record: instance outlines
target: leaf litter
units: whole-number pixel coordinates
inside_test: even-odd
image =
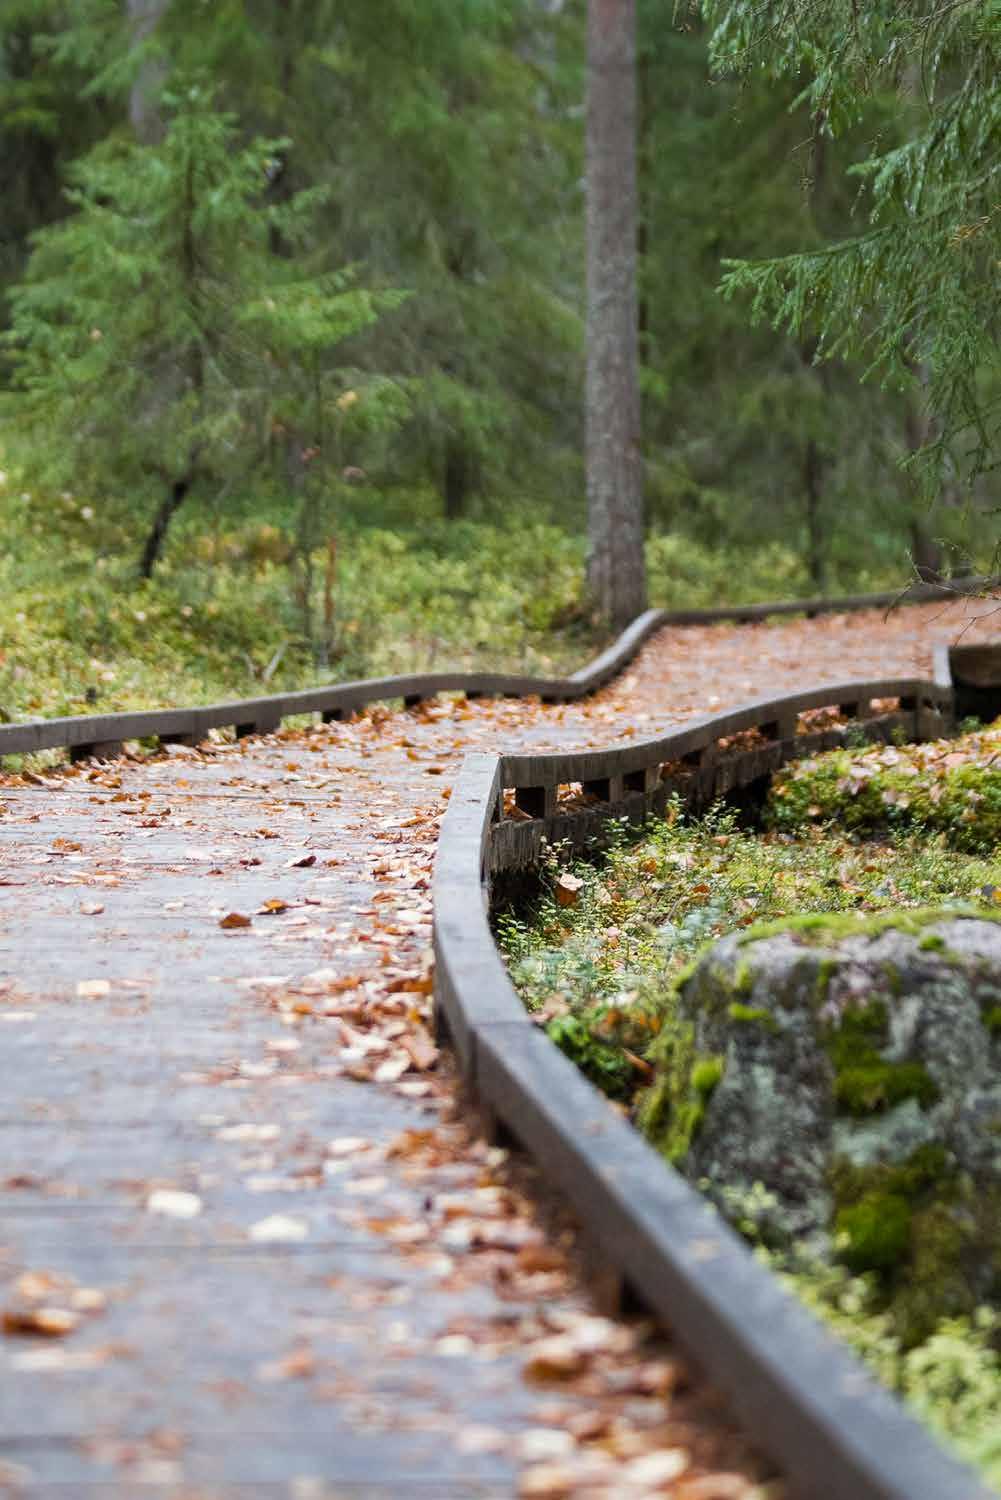
[[[95,936],[117,922],[120,895],[150,879],[142,838],[170,841],[159,875],[185,885],[153,906],[175,927],[198,914],[198,882],[233,892],[217,917],[219,947],[237,931],[244,939],[210,959],[237,1005],[256,1007],[276,1028],[257,1055],[177,1071],[176,1087],[239,1089],[240,1111],[223,1106],[204,1128],[226,1157],[191,1190],[158,1181],[139,1192],[146,1213],[182,1220],[210,1217],[228,1170],[254,1193],[306,1192],[322,1215],[269,1212],[242,1227],[245,1240],[278,1251],[342,1229],[386,1246],[398,1271],[331,1277],[334,1326],[347,1338],[346,1310],[403,1308],[415,1297],[414,1274],[442,1316],[433,1329],[394,1314],[383,1348],[428,1375],[435,1361],[496,1364],[506,1382],[494,1423],[465,1423],[461,1408],[439,1412],[443,1433],[463,1452],[502,1455],[523,1495],[674,1495],[679,1500],[742,1500],[779,1494],[773,1476],[670,1344],[645,1325],[598,1317],[579,1280],[576,1229],[553,1208],[533,1170],[479,1139],[431,1024],[430,875],[451,772],[468,749],[586,747],[659,730],[767,691],[872,674],[928,672],[931,645],[963,627],[963,607],[930,606],[883,617],[859,615],[749,627],[713,626],[664,631],[645,648],[627,677],[578,704],[450,699],[398,715],[377,707],[345,723],[193,748],[172,746],[153,759],[2,774],[6,825],[19,831],[4,882],[55,890],[63,883],[100,886],[101,899],[79,904]],[[107,1295],[7,1260],[0,1263],[4,1337],[20,1346],[17,1369],[39,1380],[57,1369],[92,1369],[129,1352],[123,1344],[77,1346]],[[393,1431],[428,1422],[401,1397],[384,1409],[361,1369],[346,1371],[291,1328],[289,1345],[261,1360],[255,1378],[268,1384],[294,1380]],[[302,1088],[337,1076],[399,1094],[422,1122],[402,1132],[347,1132],[313,1143],[294,1122]],[[81,937],[81,956],[100,954],[108,976],[75,981],[75,997],[102,1012],[160,993],[162,973],[140,980],[115,971],[115,948]],[[33,992],[28,973],[0,990],[0,1016],[33,1018],[54,997]],[[33,1162],[20,1191],[47,1191],[46,1174]],[[220,783],[247,814],[220,819]],[[127,1446],[108,1435],[101,1450],[123,1465]],[[152,1446],[142,1462],[176,1464],[178,1455]]]

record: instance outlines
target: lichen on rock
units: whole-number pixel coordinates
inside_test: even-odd
[[[919,1340],[940,1319],[998,1299],[1001,1277],[1001,922],[971,911],[937,910],[864,920],[844,915],[778,923],[732,935],[715,944],[684,976],[676,992],[671,1020],[654,1046],[657,1075],[640,1115],[649,1137],[726,1211],[744,1195],[758,1194],[757,1232],[769,1246],[799,1246],[878,1278],[902,1339]]]

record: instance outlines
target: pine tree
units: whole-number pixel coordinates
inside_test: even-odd
[[[635,0],[590,0],[588,34],[587,178],[588,309],[587,336],[587,471],[590,545],[588,577],[591,596],[601,616],[620,629],[646,606],[641,458],[637,281],[637,93]]]
[[[724,284],[727,294],[750,293],[753,312],[804,336],[815,332],[819,359],[846,354],[863,361],[866,371],[926,394],[932,415],[923,451],[934,474],[948,476],[956,465],[972,475],[994,463],[1001,435],[996,275],[1001,239],[997,145],[1001,132],[1001,13],[996,5],[937,5],[921,0],[849,10],[838,4],[758,4],[756,0],[707,0],[706,9],[715,24],[714,53],[719,66],[796,78],[819,129],[835,139],[856,124],[873,95],[892,90],[897,118],[906,124],[905,135],[879,139],[856,173],[869,192],[870,217],[855,234],[831,245],[731,266]]]
[[[782,557],[783,575],[774,582],[787,593],[883,586],[895,568],[904,574],[915,526],[922,536],[914,555],[934,562],[932,535],[959,535],[961,514],[943,505],[932,520],[911,473],[898,467],[913,445],[912,404],[906,393],[874,383],[860,389],[858,368],[837,357],[814,363],[811,330],[800,335],[749,322],[743,299],[724,300],[717,291],[724,260],[823,249],[848,235],[867,200],[853,168],[868,157],[874,137],[888,141],[900,127],[895,100],[872,98],[855,127],[832,139],[818,130],[796,81],[753,70],[736,78],[711,75],[708,29],[691,19],[682,30],[666,27],[661,0],[646,0],[639,14],[644,97],[643,208],[646,248],[641,269],[645,329],[643,361],[645,479],[652,532],[667,531],[733,557],[734,584],[739,585],[740,556],[771,546]]]
[[[98,102],[85,93],[89,75],[77,57],[54,58],[44,45],[45,35],[65,18],[60,0],[5,0],[0,35],[0,201],[4,206],[0,226],[0,289],[21,271],[31,231],[63,214],[62,175],[66,160],[87,150],[102,135],[105,123]]]
[[[220,494],[267,460],[274,428],[289,400],[303,402],[302,380],[307,372],[313,425],[317,428],[345,388],[331,355],[339,343],[374,323],[381,309],[397,304],[399,295],[375,295],[348,284],[343,274],[274,254],[270,234],[276,226],[297,252],[319,207],[316,193],[299,193],[285,205],[268,204],[268,179],[284,143],[260,140],[241,147],[234,119],[215,108],[210,89],[194,82],[167,99],[170,120],[161,145],[112,140],[85,157],[72,172],[71,216],[38,233],[25,278],[12,294],[13,322],[6,341],[13,354],[14,390],[6,404],[23,430],[37,437],[52,479],[126,493],[153,511],[141,555],[141,572],[148,576],[158,560],[172,517],[192,491]]]

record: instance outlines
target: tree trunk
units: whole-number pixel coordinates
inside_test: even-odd
[[[826,558],[826,539],[823,514],[823,485],[827,456],[818,437],[811,433],[806,440],[803,456],[803,476],[806,518],[807,548],[807,566],[812,590],[818,595],[824,594],[827,579]],[[819,229],[820,199],[825,180],[827,160],[823,130],[824,122],[822,115],[815,115],[811,121],[812,137],[807,191],[811,217],[815,226]],[[802,341],[798,350],[801,363],[818,381],[822,395],[822,404],[825,410],[829,394],[828,365],[814,365],[819,342],[815,336]]]
[[[652,348],[649,294],[649,277],[647,267],[651,238],[652,195],[650,189],[653,178],[651,144],[653,110],[649,62],[645,57],[640,57],[637,64],[637,170],[638,178],[637,201],[638,313],[638,344],[640,366],[652,363]],[[642,399],[641,395],[641,425],[642,421]]]
[[[443,492],[445,516],[448,520],[458,519],[465,514],[470,484],[470,467],[466,452],[460,440],[450,439],[446,448],[444,465]]]
[[[924,505],[922,514],[913,514],[909,524],[913,565],[920,579],[926,582],[936,582],[942,577],[944,565],[943,548],[932,535],[928,524],[930,506]],[[933,440],[934,424],[921,397],[908,392],[906,397],[905,428],[907,447],[913,455]],[[922,392],[927,384],[927,371],[922,364],[911,363]]]
[[[145,59],[141,65],[130,90],[129,103],[129,116],[136,139],[143,145],[156,145],[164,138],[164,124],[160,106],[160,94],[165,78],[165,67],[159,60]],[[140,46],[149,39],[168,8],[169,0],[126,0],[127,13],[132,27],[133,45]]]
[[[637,89],[635,0],[588,0],[587,193],[587,480],[590,549],[587,583],[599,614],[617,629],[628,623],[646,604],[640,420],[637,287]]]
[[[141,577],[149,580],[160,557],[171,520],[185,499],[191,486],[191,475],[182,478],[173,483],[157,512],[144,546],[140,565]]]
[[[817,596],[825,592],[826,578],[824,536],[821,512],[822,492],[823,457],[818,443],[811,436],[806,443],[804,470],[807,511],[808,566],[812,589]]]

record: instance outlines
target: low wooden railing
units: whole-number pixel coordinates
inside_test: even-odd
[[[443,692],[464,692],[468,697],[535,696],[550,702],[574,701],[594,692],[619,674],[653,632],[667,625],[759,620],[797,613],[812,615],[949,599],[955,595],[979,592],[981,580],[964,580],[946,585],[917,584],[902,594],[877,594],[801,600],[690,611],[649,610],[637,618],[608,649],[571,676],[547,678],[522,674],[452,671],[359,680],[296,691],[194,707],[36,719],[0,724],[0,756],[66,748],[74,759],[115,755],[127,741],[157,739],[162,743],[200,743],[212,729],[232,730],[239,736],[275,731],[285,719],[315,714],[325,722],[340,720],[372,703],[398,701],[408,706]]]
[[[732,1404],[762,1447],[780,1464],[802,1500],[986,1500],[986,1487],[937,1443],[781,1285],[678,1172],[667,1164],[563,1055],[524,1011],[493,939],[489,917],[495,876],[536,863],[545,842],[588,843],[621,818],[643,820],[676,794],[695,808],[759,781],[792,758],[860,739],[925,739],[948,731],[954,714],[947,652],[937,652],[934,678],[851,681],[757,702],[697,720],[669,734],[604,750],[538,755],[471,755],[454,787],[441,832],[434,882],[436,1015],[489,1121],[532,1153],[547,1179],[564,1193],[603,1260],[680,1341]],[[827,707],[837,711],[834,726],[811,733],[800,716]]]

